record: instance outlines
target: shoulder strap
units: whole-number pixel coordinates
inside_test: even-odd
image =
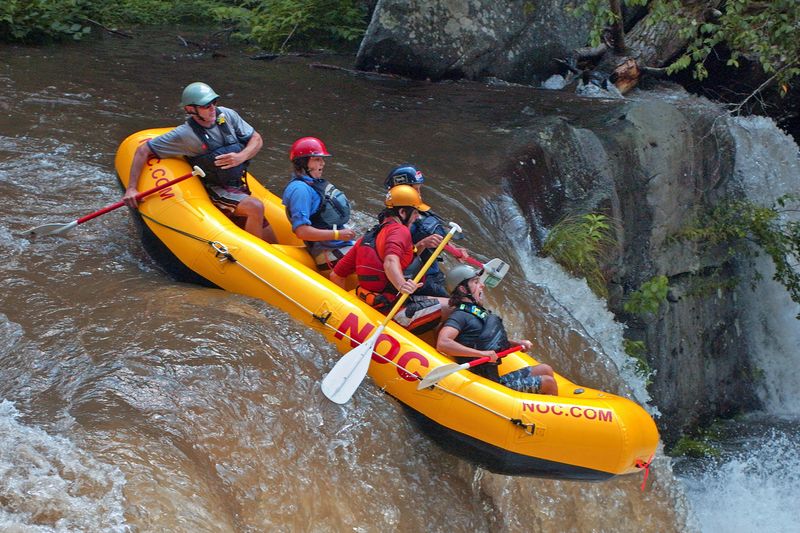
[[[207,128],[205,128],[198,123],[192,117],[188,117],[186,122],[197,136],[203,144],[208,144],[212,139]],[[233,140],[238,140],[235,136],[230,126],[227,121],[218,122],[222,111],[217,108],[215,124],[220,128],[224,141],[222,142],[230,142]]]

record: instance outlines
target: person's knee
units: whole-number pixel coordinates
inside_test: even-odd
[[[552,376],[542,375],[544,376],[540,376],[541,381],[540,390],[540,394],[557,395],[558,393],[558,388],[557,383]]]
[[[264,212],[264,204],[258,199],[252,197],[248,197],[240,202],[238,206],[239,210],[246,216],[263,216]]]
[[[533,375],[546,376],[550,376],[550,377],[554,376],[554,372],[551,366],[544,364],[539,364],[532,368],[531,371]]]

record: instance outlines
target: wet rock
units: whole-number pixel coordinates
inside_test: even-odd
[[[411,3],[405,0],[379,0],[357,56],[356,65],[359,69],[388,71],[412,77],[436,79],[465,77],[471,79],[494,77],[517,83],[537,83],[559,70],[551,58],[563,57],[575,48],[584,45],[588,35],[588,17],[578,18],[567,12],[566,7],[573,3],[568,0],[548,0],[505,2],[500,3],[484,0],[440,1],[431,0]]]
[[[649,391],[663,416],[658,422],[666,443],[672,443],[685,431],[719,417],[755,409],[760,405],[751,381],[740,378],[754,372],[747,340],[738,326],[742,311],[733,290],[724,290],[739,274],[737,263],[720,250],[700,252],[695,245],[673,238],[694,216],[736,190],[736,152],[722,109],[708,101],[689,96],[684,90],[662,89],[655,93],[636,92],[633,100],[599,101],[575,98],[566,102],[564,116],[531,116],[531,125],[519,135],[519,152],[514,154],[506,171],[510,190],[527,214],[533,237],[545,234],[541,227],[550,227],[566,215],[601,211],[614,220],[620,245],[606,269],[615,273],[608,306],[628,328],[629,338],[646,340],[648,364],[656,371]],[[628,295],[657,274],[669,278],[670,296],[655,315],[642,317],[624,313],[622,306]]]

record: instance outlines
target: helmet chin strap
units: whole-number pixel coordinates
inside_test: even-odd
[[[465,281],[458,285],[457,290],[461,299],[469,300],[476,305],[480,305],[474,297],[468,287],[466,283],[469,280],[465,280]]]
[[[414,213],[413,208],[409,207],[404,207],[407,211],[406,217],[401,215],[401,219],[400,219],[403,225],[408,226],[410,220]]]

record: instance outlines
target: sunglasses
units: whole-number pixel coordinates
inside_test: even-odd
[[[217,105],[217,101],[216,99],[212,101],[205,105],[197,105],[194,107],[196,107],[203,110],[208,110]]]

